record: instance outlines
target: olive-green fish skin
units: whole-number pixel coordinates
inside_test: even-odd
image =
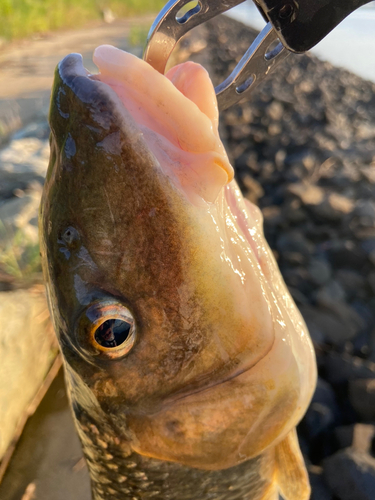
[[[237,313],[236,299],[224,285],[226,275],[220,276],[210,256],[209,242],[204,228],[195,223],[196,210],[163,173],[145,143],[141,133],[113,96],[109,97],[104,84],[88,79],[81,65],[81,55],[70,55],[61,62],[56,71],[51,101],[51,156],[40,209],[40,235],[42,260],[50,311],[63,356],[71,404],[90,473],[94,500],[154,499],[159,500],[274,500],[276,496],[276,453],[272,443],[284,430],[278,414],[294,414],[298,399],[298,377],[292,378],[286,392],[277,393],[276,406],[264,416],[274,433],[263,447],[261,455],[249,457],[238,452],[238,441],[246,436],[249,424],[245,421],[235,428],[225,428],[219,440],[210,442],[198,427],[195,435],[183,422],[183,412],[175,412],[175,401],[182,401],[187,393],[199,394],[213,385],[220,386],[233,374],[241,358],[230,358],[223,368],[209,367],[200,372],[201,354],[218,328],[233,332],[245,330]],[[135,343],[128,355],[113,360],[94,352],[79,328],[89,306],[96,303],[120,303],[130,311],[136,325]],[[164,461],[136,452],[143,423],[156,420],[171,443],[171,455]],[[249,393],[261,406],[269,397],[267,388],[249,384]],[[216,421],[221,417],[220,408],[214,408]],[[217,462],[209,462],[212,455]],[[221,438],[225,443],[221,450]]]
[[[169,462],[162,461],[142,456],[136,453],[126,454],[114,432],[113,422],[109,425],[102,418],[100,423],[78,405],[73,405],[77,426],[90,472],[93,500],[123,500],[127,499],[182,500],[204,499],[227,500],[252,500],[257,497],[266,500],[273,500],[275,493],[275,486],[272,481],[275,464],[274,449],[239,465],[222,471],[204,471]]]

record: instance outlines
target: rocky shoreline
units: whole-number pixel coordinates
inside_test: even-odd
[[[261,207],[264,217],[265,236],[274,252],[284,278],[309,328],[316,351],[319,370],[318,386],[309,410],[299,427],[301,446],[309,467],[313,489],[312,500],[370,500],[375,498],[375,129],[375,85],[309,55],[298,56],[292,55],[247,100],[223,112],[221,118],[221,135],[236,171],[236,176],[245,195]],[[233,20],[223,17],[204,25],[200,34],[207,42],[205,51],[190,57],[208,66],[216,85],[228,75],[257,34]]]
[[[312,500],[374,500],[375,490],[375,85],[308,55],[290,57],[249,99],[223,112],[221,118],[221,133],[241,187],[246,196],[261,207],[264,217],[265,235],[274,252],[285,280],[308,325],[316,350],[319,369],[318,387],[309,409],[299,428],[301,444],[308,466],[313,487]],[[30,267],[30,256],[37,246],[37,206],[47,165],[48,149],[48,125],[44,119],[17,132],[0,152],[0,254],[8,258],[0,261],[0,286],[4,293],[20,286],[20,276],[38,279],[40,269],[36,259]],[[206,24],[182,42],[178,56],[202,62],[210,71],[215,84],[223,80],[242,56],[256,35],[254,31],[229,18],[223,17]],[[17,247],[16,264],[11,260]]]

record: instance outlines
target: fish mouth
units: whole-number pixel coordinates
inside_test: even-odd
[[[136,127],[143,136],[148,148],[158,162],[162,171],[185,196],[195,205],[214,202],[222,188],[234,178],[234,172],[218,134],[218,112],[215,91],[207,72],[199,65],[192,63],[185,63],[170,70],[166,75],[162,75],[147,63],[130,54],[110,46],[100,46],[95,51],[93,59],[99,70],[99,74],[91,74],[84,68],[82,58],[79,54],[70,54],[58,66],[61,79],[70,87],[79,99],[94,109],[94,103],[110,109],[115,118],[121,116],[121,121]]]

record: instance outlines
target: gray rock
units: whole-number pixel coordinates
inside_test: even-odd
[[[345,241],[338,241],[330,244],[331,248],[328,249],[328,253],[331,264],[335,269],[342,268],[354,270],[362,270],[363,266],[367,264],[367,257],[366,252],[362,245],[361,247],[356,244],[353,240],[347,240]]]
[[[265,226],[274,226],[280,223],[282,219],[280,207],[273,205],[274,206],[270,206],[262,208],[262,212]]]
[[[349,297],[355,297],[362,296],[361,297],[365,296],[364,290],[366,281],[365,277],[359,273],[352,270],[342,269],[335,272],[335,279],[341,286]]]
[[[330,264],[326,260],[320,259],[312,258],[308,267],[309,278],[311,282],[317,285],[323,285],[330,280],[332,274],[332,270]]]
[[[338,452],[324,460],[323,465],[324,477],[332,492],[341,500],[374,500],[375,490],[375,459],[366,453],[359,452],[351,448],[346,449]]]
[[[331,384],[335,385],[345,383],[345,382],[357,379],[375,379],[375,363],[347,354],[343,354],[334,352],[330,352],[325,356],[324,363],[326,380]]]
[[[311,496],[310,500],[332,500],[332,495],[324,479],[323,474],[322,467],[312,466],[309,469],[309,476],[311,488]]]
[[[260,198],[264,195],[264,191],[259,182],[255,180],[252,176],[251,176],[247,174],[243,176],[242,181],[245,188],[245,195],[248,200],[253,203],[257,204],[259,199]]]
[[[8,147],[0,151],[0,196],[10,196],[15,189],[25,189],[30,182],[37,180],[42,183],[45,177],[48,164],[49,152],[49,145],[48,140],[41,140],[34,137],[25,137],[11,142]]]
[[[368,276],[367,281],[371,288],[373,293],[375,294],[375,271],[372,271]]]
[[[354,201],[346,197],[334,192],[332,192],[319,204],[313,207],[312,212],[320,218],[331,221],[336,221],[341,219],[344,215],[349,214],[353,211],[354,207]]]
[[[307,261],[312,253],[314,248],[311,242],[306,239],[302,232],[296,231],[290,231],[282,234],[279,237],[276,244],[276,247],[281,257],[288,259],[289,256],[293,256],[300,255],[300,260]]]
[[[359,380],[351,380],[349,383],[349,400],[353,407],[359,415],[363,420],[368,421],[375,420],[375,379],[361,379]]]
[[[315,206],[320,204],[324,201],[325,193],[323,189],[317,186],[309,184],[298,183],[294,183],[288,186],[288,192],[296,196],[301,200],[304,205],[310,205]]]
[[[340,448],[346,448],[351,447],[359,452],[370,453],[372,448],[372,441],[375,435],[375,426],[366,424],[356,424],[352,425],[336,427],[334,432],[336,439],[337,443]]]
[[[338,281],[334,280],[329,281],[324,287],[320,288],[316,295],[316,299],[317,303],[323,306],[329,307],[333,304],[345,301],[346,295],[344,290]]]
[[[34,121],[25,126],[14,133],[11,138],[12,141],[31,137],[43,140],[48,139],[50,131],[50,128],[47,120],[45,119],[39,121]]]
[[[375,203],[371,200],[359,200],[356,204],[355,208],[354,213],[358,218],[358,223],[364,226],[375,226]]]
[[[323,305],[315,306],[305,305],[301,305],[300,310],[305,320],[310,331],[316,333],[318,330],[323,337],[325,342],[331,343],[334,345],[339,346],[354,338],[363,326],[363,320],[348,304],[338,301],[330,301]]]

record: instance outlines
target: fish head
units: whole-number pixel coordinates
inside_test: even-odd
[[[41,252],[50,310],[64,359],[73,407],[97,413],[113,427],[126,448],[146,456],[210,470],[226,468],[256,456],[282,440],[301,419],[312,396],[316,379],[315,358],[306,327],[282,280],[275,261],[262,233],[262,217],[258,208],[244,200],[233,178],[233,171],[218,135],[218,114],[214,90],[205,70],[192,62],[181,65],[162,76],[140,59],[104,45],[97,50],[94,59],[101,72],[97,75],[88,75],[78,54],[67,56],[57,67],[51,101],[51,156],[40,209]]]

